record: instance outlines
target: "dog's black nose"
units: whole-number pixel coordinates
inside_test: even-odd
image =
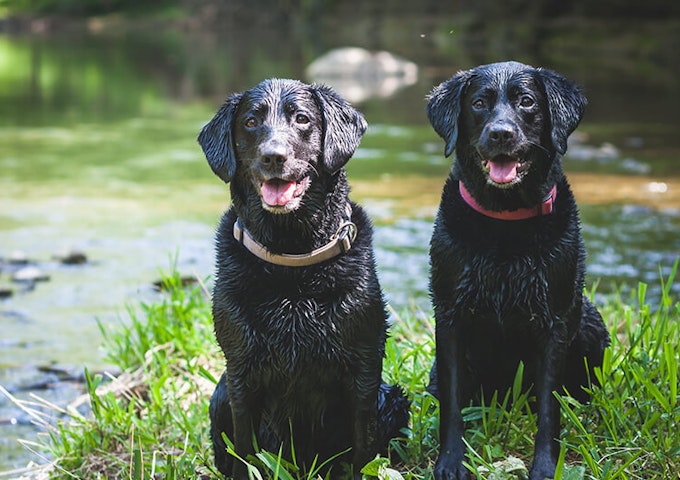
[[[488,141],[495,144],[500,145],[506,144],[513,141],[515,136],[515,132],[511,125],[507,123],[497,123],[490,126],[488,132]]]
[[[261,158],[261,163],[266,166],[275,165],[280,166],[284,164],[286,160],[286,156],[280,155],[271,154],[269,155],[263,155]]]
[[[284,144],[275,141],[271,141],[262,145],[260,152],[260,161],[263,166],[281,166],[287,161],[287,150]]]

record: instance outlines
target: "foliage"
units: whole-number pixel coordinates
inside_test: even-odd
[[[485,19],[513,18],[520,14],[532,20],[570,14],[593,16],[640,17],[662,18],[678,12],[677,4],[664,0],[651,0],[647,2],[637,2],[633,0],[625,0],[597,2],[590,2],[586,0],[570,0],[556,3],[548,0],[533,1],[517,0],[510,2],[498,2],[491,0],[464,0],[461,5],[464,12],[473,12]],[[138,9],[140,4],[163,5],[173,5],[178,4],[193,8],[202,4],[207,4],[212,7],[220,7],[234,2],[234,0],[158,0],[151,2],[142,2],[134,0],[0,0],[0,7],[4,6],[14,11],[21,11],[43,13],[94,14],[113,12],[123,10]],[[276,7],[282,4],[289,8],[318,9],[324,6],[334,6],[335,2],[318,2],[307,0],[280,2],[276,0],[261,0],[263,6]],[[404,2],[392,2],[397,8],[405,9]],[[450,7],[444,6],[441,11],[449,11]],[[360,3],[355,0],[349,3]]]
[[[677,261],[670,276],[662,287],[662,296],[659,307],[654,311],[645,301],[645,286],[641,284],[638,291],[639,309],[624,307],[611,313],[617,321],[612,348],[607,350],[603,367],[596,375],[603,388],[594,389],[591,405],[581,405],[567,397],[558,397],[571,429],[564,440],[565,446],[580,455],[584,464],[592,471],[594,478],[605,480],[619,478],[675,478],[680,470],[680,405],[678,367],[680,352],[680,304],[671,299],[670,292],[678,266]]]
[[[141,306],[142,315],[130,308],[130,322],[113,333],[101,326],[109,358],[125,371],[120,377],[107,384],[101,376],[87,376],[87,387],[91,405],[91,416],[86,417],[71,409],[72,421],[61,423],[51,434],[51,442],[47,447],[58,460],[54,478],[126,478],[137,479],[162,477],[168,479],[187,478],[186,472],[210,471],[211,457],[205,422],[208,417],[208,399],[215,380],[209,371],[217,371],[218,350],[213,339],[209,305],[200,286],[189,289],[183,287],[183,281],[176,272],[163,278],[162,288],[165,292],[157,303]]]
[[[120,378],[108,383],[98,376],[87,378],[92,414],[84,415],[69,409],[71,420],[52,429],[49,441],[42,446],[56,458],[53,478],[201,478],[205,475],[221,478],[214,469],[207,431],[209,397],[222,364],[221,354],[214,343],[208,298],[202,287],[185,288],[177,272],[164,277],[166,292],[156,303],[141,306],[142,316],[131,309],[131,321],[113,333],[102,326],[109,358],[126,370]],[[677,262],[668,278],[663,283],[663,297],[655,309],[645,301],[646,285],[639,285],[637,300],[626,303],[617,297],[601,309],[611,327],[613,340],[601,369],[596,372],[601,387],[592,387],[592,403],[583,405],[566,395],[556,394],[563,408],[563,441],[556,479],[672,479],[680,469],[680,398],[678,394],[678,364],[680,353],[680,303],[669,297],[678,267]],[[386,349],[384,377],[389,381],[403,385],[412,401],[411,424],[403,439],[393,441],[389,458],[376,458],[362,470],[365,478],[418,480],[431,478],[438,447],[438,403],[425,389],[434,348],[431,318],[415,312],[393,315],[395,320]],[[465,408],[468,467],[478,478],[500,480],[525,478],[533,450],[535,419],[530,407],[531,396],[521,390],[523,369],[520,365],[513,388],[488,399],[484,405]],[[255,479],[319,479],[314,472],[302,476],[295,465],[282,460],[279,452],[261,452],[246,460]]]
[[[64,14],[87,15],[108,13],[123,10],[138,10],[142,2],[135,0],[0,0],[0,7],[4,7],[12,12],[22,12],[34,14]],[[156,0],[153,3],[156,8],[166,5],[173,5],[178,2],[175,0]]]

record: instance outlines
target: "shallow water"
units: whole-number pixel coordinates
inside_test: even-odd
[[[441,188],[451,163],[443,157],[443,144],[425,121],[423,98],[430,88],[464,66],[511,57],[548,65],[584,84],[592,105],[564,161],[582,212],[584,238],[588,252],[588,286],[597,283],[600,302],[624,284],[633,289],[639,281],[650,282],[650,297],[658,296],[659,272],[668,273],[680,250],[680,124],[675,114],[680,104],[680,83],[667,78],[677,73],[677,64],[665,63],[665,49],[655,57],[661,65],[624,60],[635,46],[616,44],[622,53],[611,60],[615,33],[607,49],[587,49],[588,38],[573,36],[569,54],[558,48],[554,58],[545,58],[521,43],[506,45],[504,52],[474,46],[479,32],[451,37],[447,23],[457,20],[391,17],[386,13],[376,42],[374,31],[359,23],[350,35],[328,19],[321,24],[328,29],[308,31],[285,49],[275,43],[282,33],[270,31],[256,42],[236,44],[233,36],[222,31],[190,32],[163,31],[153,38],[136,30],[117,35],[66,32],[50,36],[0,37],[0,259],[20,250],[51,277],[30,291],[10,282],[11,267],[4,263],[0,285],[10,284],[16,294],[0,302],[0,384],[12,390],[42,378],[35,367],[50,364],[98,369],[103,364],[97,320],[106,326],[126,319],[125,306],[155,299],[151,283],[174,263],[181,273],[207,279],[213,271],[212,235],[221,212],[228,204],[227,188],[211,173],[194,139],[227,92],[246,88],[267,76],[305,77],[304,67],[333,46],[357,45],[372,49],[394,50],[418,65],[415,84],[365,87],[358,105],[371,125],[348,169],[354,198],[366,206],[375,224],[375,246],[381,283],[392,309],[429,313],[427,248]],[[31,458],[16,443],[17,438],[35,438],[34,428],[22,424],[26,418],[4,398],[0,398],[0,469],[24,465]],[[84,265],[62,266],[52,256],[68,250],[82,250],[90,260]],[[40,393],[59,403],[75,395],[78,390],[67,385]],[[305,42],[305,35],[319,36],[321,42]],[[410,42],[399,38],[403,31],[414,37]]]

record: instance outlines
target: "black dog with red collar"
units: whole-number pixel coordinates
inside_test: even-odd
[[[446,156],[456,151],[453,168],[445,185],[431,243],[431,288],[436,324],[436,359],[429,389],[440,399],[440,453],[435,469],[435,480],[464,480],[470,475],[463,463],[465,456],[461,410],[482,393],[487,401],[497,389],[502,394],[511,386],[520,361],[524,364],[524,387],[533,387],[538,418],[534,460],[530,473],[530,480],[553,478],[559,451],[560,410],[553,392],[567,393],[584,402],[589,398],[585,391],[610,339],[600,314],[584,294],[585,251],[580,231],[578,209],[561,165],[568,137],[580,121],[586,102],[581,90],[570,81],[551,71],[511,62],[481,66],[461,72],[432,90],[426,112],[435,130],[446,141]]]

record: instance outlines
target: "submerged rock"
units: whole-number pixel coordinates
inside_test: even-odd
[[[29,262],[28,258],[25,252],[18,250],[14,250],[16,251],[11,252],[6,262],[10,265],[27,265]]]
[[[312,62],[306,69],[306,76],[312,81],[329,85],[350,102],[359,102],[372,97],[389,97],[402,88],[416,83],[418,76],[418,66],[412,62],[386,51],[371,51],[354,47],[346,47],[332,50]]]
[[[170,290],[175,286],[176,282],[174,279],[160,279],[153,282],[153,286],[156,290],[161,291],[166,291]],[[185,275],[179,277],[179,285],[182,287],[189,287],[199,282],[196,276],[183,276]]]
[[[78,265],[87,263],[88,261],[86,254],[80,251],[76,250],[64,253],[55,255],[54,258],[64,265]]]
[[[4,285],[0,285],[0,299],[8,298],[14,295],[14,291],[11,287]]]
[[[15,272],[12,276],[12,281],[21,283],[28,282],[33,282],[48,281],[51,277],[38,268],[33,266],[29,266],[20,269]]]

